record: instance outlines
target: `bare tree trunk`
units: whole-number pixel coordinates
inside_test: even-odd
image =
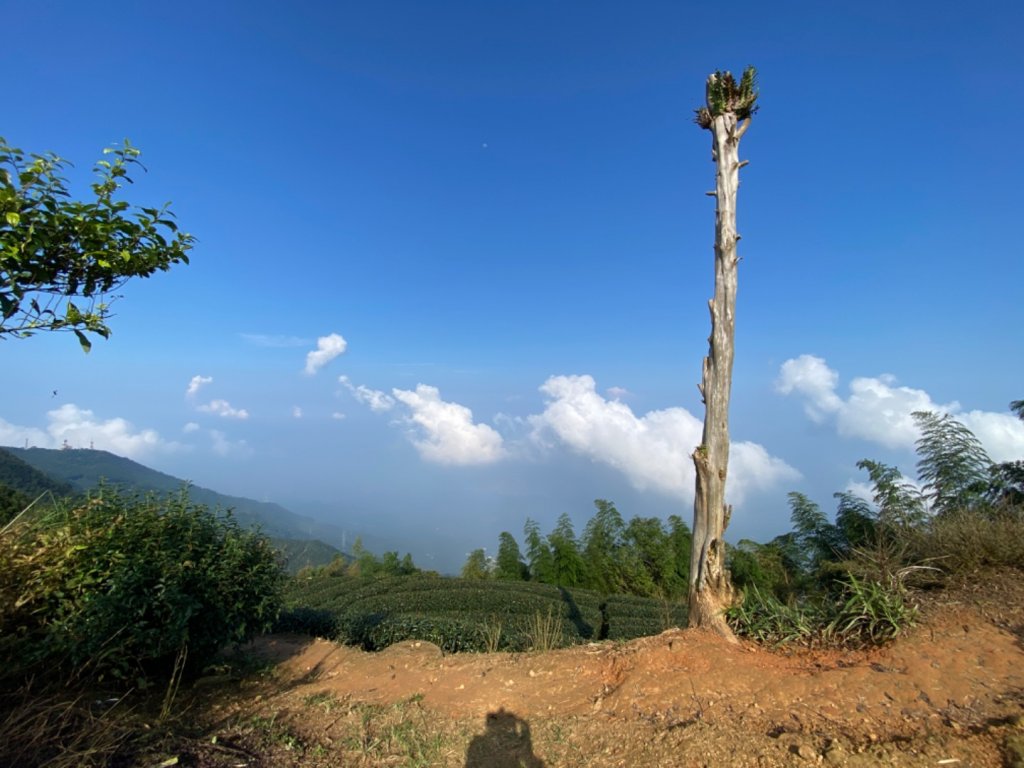
[[[711,116],[709,127],[713,135],[713,158],[716,163],[716,191],[712,193],[716,198],[715,284],[714,297],[709,303],[712,326],[709,355],[704,359],[700,389],[706,408],[702,442],[693,455],[696,471],[696,485],[689,593],[689,626],[710,628],[735,642],[735,637],[725,620],[724,612],[732,602],[733,590],[725,564],[725,544],[723,536],[732,510],[724,503],[730,446],[729,412],[734,350],[734,331],[737,272],[736,198],[739,181],[739,141],[749,125],[749,117],[740,123],[734,110]]]

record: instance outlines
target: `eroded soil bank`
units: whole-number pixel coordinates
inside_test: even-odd
[[[922,595],[922,622],[893,645],[870,651],[774,651],[751,644],[731,645],[703,632],[676,630],[624,644],[600,643],[547,653],[444,655],[430,643],[405,642],[375,654],[299,636],[273,636],[259,640],[251,652],[275,665],[268,679],[211,695],[205,715],[212,733],[211,746],[181,759],[196,765],[308,765],[573,766],[780,766],[805,764],[991,767],[1013,765],[1018,744],[1024,747],[1024,597],[1020,572],[986,573],[942,591]]]

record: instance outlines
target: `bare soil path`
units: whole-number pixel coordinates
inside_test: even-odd
[[[868,651],[775,651],[747,643],[735,646],[700,631],[675,630],[624,644],[602,643],[545,653],[445,655],[428,642],[404,642],[377,654],[298,636],[271,636],[256,643],[254,653],[275,663],[272,679],[241,695],[219,696],[209,709],[227,745],[238,744],[237,765],[434,765],[473,768],[514,766],[777,766],[822,764],[840,766],[1014,766],[1019,742],[1024,760],[1024,586],[1019,572],[980,575],[955,587],[923,597],[922,620],[908,635],[887,648]],[[197,754],[194,764],[225,764]]]

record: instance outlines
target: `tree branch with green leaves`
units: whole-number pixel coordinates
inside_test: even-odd
[[[92,347],[87,333],[109,338],[110,305],[127,280],[167,270],[174,264],[185,263],[196,239],[178,228],[168,204],[158,207],[135,207],[115,197],[124,184],[133,182],[128,173],[135,168],[145,169],[139,161],[140,151],[126,140],[122,145],[104,149],[104,157],[93,166],[98,178],[91,186],[94,199],[73,200],[64,172],[70,163],[54,153],[28,154],[10,145],[0,136],[0,338],[24,338],[46,330],[73,332],[86,352]]]

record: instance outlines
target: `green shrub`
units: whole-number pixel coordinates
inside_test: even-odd
[[[908,601],[904,590],[899,585],[860,580],[849,573],[842,581],[838,597],[823,596],[817,600],[808,599],[790,604],[783,603],[773,596],[753,588],[745,592],[743,601],[727,610],[727,621],[737,634],[765,644],[779,645],[789,643],[834,645],[852,647],[880,645],[892,640],[914,623],[918,612]]]
[[[625,640],[658,633],[669,627],[686,625],[686,607],[676,602],[633,596],[603,597],[595,592],[530,582],[465,580],[421,573],[409,576],[371,579],[322,574],[292,578],[285,591],[286,620],[288,629],[324,636],[333,629],[337,639],[374,650],[404,639],[429,640],[448,650],[487,651],[503,650],[522,651],[539,647],[562,647],[592,640]],[[302,629],[304,621],[312,628]]]
[[[861,646],[883,644],[894,639],[914,623],[918,612],[906,599],[905,592],[896,585],[884,585],[878,582],[862,581],[851,575],[846,580],[843,598],[835,605],[825,632],[827,638],[844,645]]]
[[[291,632],[331,640],[338,638],[340,630],[336,616],[329,611],[304,607],[298,607],[282,611],[274,625],[273,631],[284,633]]]
[[[625,640],[658,634],[669,628],[687,626],[688,612],[686,604],[677,600],[664,600],[626,595],[612,595],[607,598],[604,609],[606,625],[604,636],[613,640]]]
[[[753,586],[745,592],[742,601],[728,609],[726,614],[728,622],[736,634],[765,644],[776,645],[794,642],[808,644],[822,625],[820,610],[814,605],[806,603],[790,605],[783,603],[770,593],[764,593]]]
[[[452,653],[484,650],[482,639],[474,623],[438,617],[404,615],[366,614],[352,617],[345,623],[343,630],[349,643],[361,646],[364,650],[377,651],[399,642],[412,639],[432,642],[446,652]]]
[[[267,537],[240,528],[234,520],[190,503],[185,493],[166,498],[127,496],[103,487],[83,501],[47,512],[43,517],[20,519],[0,534],[0,677],[15,678],[48,671],[92,679],[114,678],[141,681],[155,674],[166,674],[175,660],[186,653],[191,668],[203,666],[225,643],[244,641],[270,627],[278,614],[284,575]]]
[[[469,580],[423,575],[374,580],[370,582],[334,579],[332,586],[307,585],[306,603],[331,610],[337,614],[342,638],[370,650],[377,650],[399,640],[418,639],[431,641],[448,651],[526,650],[534,647],[535,615],[549,613],[558,619],[559,638],[546,640],[558,646],[566,646],[596,637],[601,625],[601,606],[597,595],[575,590],[571,591],[548,585],[513,582]],[[500,632],[487,631],[496,624],[501,624]],[[349,581],[347,590],[339,581]]]

